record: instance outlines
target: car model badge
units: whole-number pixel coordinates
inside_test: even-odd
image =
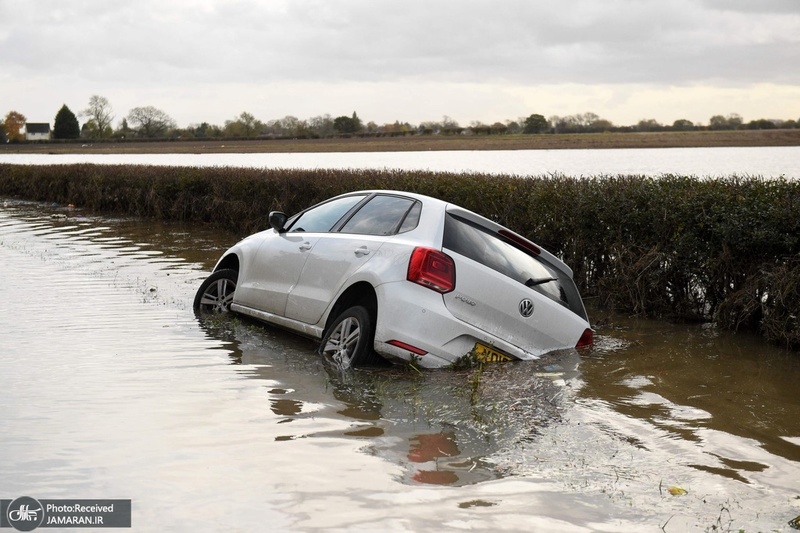
[[[461,295],[457,295],[456,294],[455,299],[460,301],[468,305],[472,306],[476,306],[476,302]]]
[[[521,300],[518,308],[521,315],[525,318],[530,317],[533,313],[534,309],[534,305],[531,299],[526,298]]]

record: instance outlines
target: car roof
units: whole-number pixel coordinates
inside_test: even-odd
[[[341,195],[344,196],[355,194],[375,194],[396,195],[403,196],[423,201],[434,203],[443,207],[447,205],[453,205],[448,202],[429,196],[417,193],[399,190],[381,189],[373,189],[371,190],[366,190],[354,191]]]
[[[446,201],[433,197],[421,194],[398,190],[373,189],[373,190],[354,191],[345,195],[356,194],[376,194],[397,195],[415,199],[427,204],[428,208],[433,207],[438,210],[456,214],[473,222],[481,225],[493,231],[503,229],[514,232],[513,231],[479,214],[451,202]]]

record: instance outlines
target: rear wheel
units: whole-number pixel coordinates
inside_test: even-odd
[[[320,345],[319,353],[330,358],[342,369],[374,363],[378,361],[378,357],[373,351],[374,323],[372,316],[364,306],[355,306],[346,310],[336,318],[326,332]]]
[[[212,273],[201,285],[196,294],[193,305],[193,308],[196,314],[216,314],[229,312],[238,278],[238,271],[231,269],[223,269]]]

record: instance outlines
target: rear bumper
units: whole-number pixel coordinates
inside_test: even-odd
[[[439,368],[454,363],[466,355],[480,342],[515,358],[524,360],[533,359],[555,348],[551,347],[543,348],[531,347],[525,351],[502,339],[474,327],[453,316],[446,307],[441,294],[410,282],[401,281],[379,285],[376,289],[378,304],[375,338],[375,350],[389,359],[414,362],[423,368]],[[414,347],[426,353],[421,355],[394,345],[390,341],[398,341]]]

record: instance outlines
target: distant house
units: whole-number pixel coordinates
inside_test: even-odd
[[[33,141],[50,140],[51,136],[51,132],[49,123],[32,123],[28,122],[25,127],[26,131],[26,140]]]

